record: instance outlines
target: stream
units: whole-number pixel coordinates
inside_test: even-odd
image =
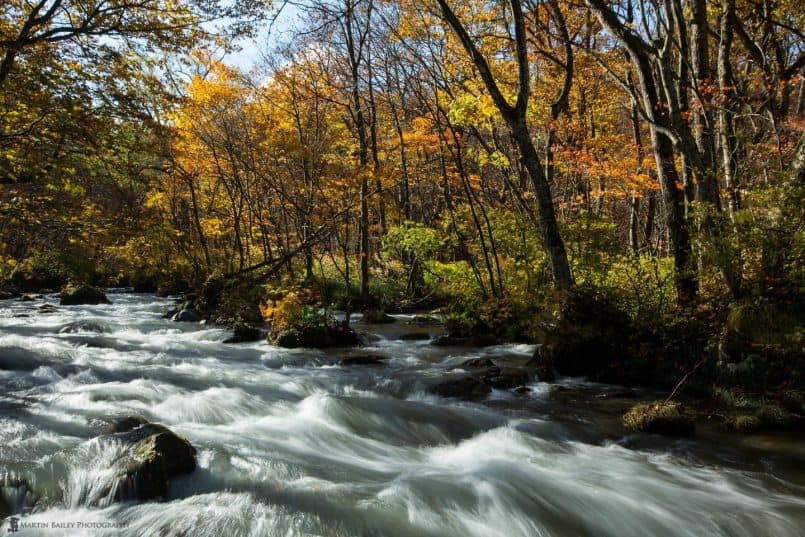
[[[555,386],[533,380],[526,393],[498,389],[479,402],[435,397],[428,390],[468,358],[485,357],[517,365],[532,356],[534,345],[503,345],[478,349],[434,347],[426,341],[400,341],[401,332],[424,331],[436,336],[440,328],[408,326],[404,314],[391,326],[354,325],[374,335],[360,351],[284,350],[263,342],[234,345],[222,343],[229,331],[201,324],[175,323],[161,318],[174,302],[154,295],[110,292],[111,305],[61,307],[55,294],[32,302],[0,301],[0,476],[25,479],[42,499],[25,503],[15,535],[236,536],[411,537],[626,536],[800,536],[805,534],[805,442],[800,434],[729,436],[705,425],[693,439],[679,439],[627,432],[619,417],[636,399],[620,399],[615,388],[564,378]],[[111,418],[136,415],[164,425],[188,439],[197,449],[198,469],[173,481],[166,501],[88,506],[86,494],[107,477],[114,452],[97,437]],[[359,353],[388,356],[384,365],[337,365],[342,356]],[[7,502],[21,501],[8,486],[3,491]],[[636,400],[655,398],[656,394],[641,391]],[[55,312],[40,310],[44,303],[55,305]],[[0,533],[12,530],[7,518]]]

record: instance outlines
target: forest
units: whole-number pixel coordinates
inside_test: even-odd
[[[793,425],[802,416],[805,163],[805,47],[802,4],[794,0],[527,0],[493,1],[326,0],[219,2],[212,0],[5,0],[0,8],[0,280],[4,297],[81,286],[120,287],[185,297],[181,310],[251,337],[268,327],[270,340],[291,346],[352,341],[351,314],[384,320],[388,313],[434,311],[445,318],[448,343],[476,345],[513,341],[542,343],[534,358],[546,379],[555,372],[621,384],[655,386],[708,398],[735,430]],[[228,62],[244,39],[273,35],[251,70]],[[291,30],[272,32],[273,25],[287,8],[303,13]]]

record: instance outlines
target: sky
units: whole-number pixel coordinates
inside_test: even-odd
[[[241,44],[241,50],[231,53],[224,57],[224,61],[246,71],[250,70],[260,62],[262,54],[269,49],[271,44],[275,44],[287,38],[290,33],[300,20],[301,13],[298,7],[287,3],[269,29],[268,23],[257,35],[254,39],[246,39]]]

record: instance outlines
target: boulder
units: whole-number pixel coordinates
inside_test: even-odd
[[[443,381],[436,385],[431,390],[433,393],[442,397],[460,398],[467,399],[481,399],[487,396],[492,390],[480,379],[473,376],[464,376]]]
[[[124,452],[113,464],[115,472],[111,482],[97,495],[90,501],[94,505],[101,505],[111,502],[138,500],[147,500],[164,497],[167,492],[170,480],[180,475],[192,472],[196,467],[196,450],[188,441],[161,425],[150,423],[140,423],[139,418],[124,418],[118,425],[119,432],[110,433],[109,438],[124,444],[126,448]]]
[[[805,354],[800,335],[805,322],[805,312],[800,304],[772,303],[759,299],[732,307],[718,341],[718,361],[716,371],[719,381],[725,385],[739,387],[755,391],[779,384],[801,385],[805,371]]]
[[[253,342],[262,340],[264,336],[263,331],[256,327],[243,323],[236,323],[233,328],[233,335],[224,341],[224,343],[231,344]]]
[[[553,365],[552,359],[542,351],[542,347],[538,347],[533,357],[525,364],[525,368],[537,377],[539,381],[544,382],[551,383],[556,380],[556,374]]]
[[[637,332],[628,316],[610,299],[598,296],[591,290],[579,289],[567,294],[560,303],[559,315],[555,322],[547,326],[542,345],[536,350],[531,366],[541,380],[550,381],[554,370],[561,375],[586,377],[593,381],[623,384],[650,380],[641,363],[631,359],[629,338]],[[648,365],[653,368],[653,363],[649,361]]]
[[[345,366],[360,365],[382,365],[387,358],[379,355],[358,355],[354,356],[343,357],[339,362],[339,365]]]
[[[76,321],[66,325],[59,330],[59,333],[80,333],[85,332],[100,333],[104,332],[104,328],[100,325],[96,323],[85,321]]]
[[[518,387],[528,383],[530,379],[528,374],[525,370],[518,368],[500,368],[494,367],[489,369],[483,374],[482,379],[484,383],[492,388],[499,389],[509,389]]]
[[[368,310],[363,313],[362,321],[367,324],[390,324],[396,322],[395,318],[379,310]]]
[[[60,297],[60,305],[86,305],[111,304],[103,290],[89,285],[79,284],[81,285],[69,286],[62,290]]]
[[[38,300],[40,300],[44,297],[40,294],[32,293],[27,293],[20,296],[19,300],[23,302],[30,302]]]
[[[192,308],[186,308],[180,310],[172,315],[171,320],[175,322],[182,322],[197,323],[202,321],[203,319],[202,315],[196,310]]]
[[[654,403],[643,403],[633,406],[623,417],[623,422],[629,429],[643,432],[675,436],[691,436],[695,430],[693,417],[686,413],[682,404],[675,402],[656,402]]]

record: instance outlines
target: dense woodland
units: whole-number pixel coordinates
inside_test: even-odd
[[[721,394],[723,401],[763,410],[773,401],[772,422],[802,409],[805,163],[805,10],[797,0],[545,0],[473,1],[349,0],[217,3],[213,0],[5,0],[0,11],[0,277],[10,293],[81,283],[188,294],[208,318],[229,324],[328,322],[327,311],[376,312],[441,308],[455,334],[544,342],[546,367],[608,381],[675,387],[681,378],[694,393]],[[292,31],[274,32],[258,65],[247,73],[222,60],[243,38],[263,33],[291,6],[301,13]]]

